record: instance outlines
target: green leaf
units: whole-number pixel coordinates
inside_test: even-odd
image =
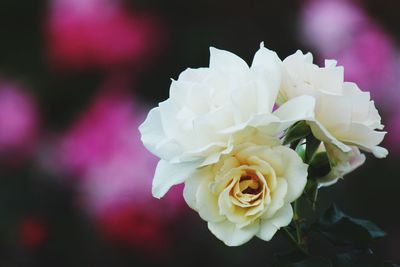
[[[345,214],[341,211],[333,204],[318,221],[317,226],[318,230],[326,237],[332,242],[339,245],[352,244],[358,247],[367,247],[372,240],[372,239],[382,237],[386,235],[386,233],[380,229],[377,225],[367,220],[353,218]]]
[[[328,156],[326,152],[320,152],[316,154],[315,154],[309,164],[308,170],[308,174],[309,178],[311,178],[315,179],[321,177],[323,177],[328,174],[331,170],[331,168]]]
[[[311,161],[315,153],[319,147],[321,143],[321,141],[317,139],[311,134],[306,137],[306,147],[305,158],[305,162],[307,163]]]
[[[295,150],[299,156],[300,156],[303,161],[305,160],[305,150],[303,146],[297,146]]]
[[[375,256],[371,250],[367,249],[368,250],[356,250],[344,253],[337,254],[334,259],[333,262],[333,266],[336,267],[374,267],[378,266],[377,264],[377,260]]]
[[[308,124],[304,121],[299,121],[290,127],[286,132],[285,137],[283,143],[285,145],[298,141],[302,139],[311,134],[311,130]]]

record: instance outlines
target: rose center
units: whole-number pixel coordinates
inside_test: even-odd
[[[240,191],[244,194],[250,194],[255,195],[260,193],[261,189],[261,187],[259,179],[256,174],[252,173],[246,173],[240,177],[239,183]]]

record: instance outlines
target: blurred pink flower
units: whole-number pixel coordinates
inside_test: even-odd
[[[345,72],[346,80],[357,82],[364,90],[370,91],[374,95],[375,99],[383,97],[382,94],[388,93],[389,86],[394,84],[397,57],[394,45],[389,37],[382,29],[375,25],[370,25],[353,37],[354,38],[350,44],[335,55],[339,63],[344,66],[346,70]]]
[[[397,52],[390,36],[371,18],[360,7],[350,0],[314,0],[306,3],[303,7],[301,19],[302,30],[304,37],[304,42],[314,48],[322,59],[328,58],[337,60],[339,64],[345,67],[346,80],[357,82],[363,90],[370,91],[376,100],[389,96],[388,90],[395,84],[396,75],[395,75],[397,56]]]
[[[66,134],[61,144],[60,155],[63,166],[77,176],[79,176],[80,202],[94,218],[97,224],[106,236],[115,241],[144,248],[153,249],[162,244],[166,245],[169,231],[166,230],[183,210],[182,188],[178,188],[161,201],[153,198],[151,194],[151,183],[157,159],[146,150],[141,143],[138,128],[144,117],[144,113],[128,95],[120,92],[104,91],[96,99],[89,109]]]
[[[350,2],[352,0],[312,0],[305,2],[300,15],[301,32],[305,43],[315,48],[321,53],[331,53],[340,50],[351,42],[354,33],[367,22],[367,18],[360,8]]]
[[[48,47],[50,60],[56,68],[67,68],[76,69],[97,68],[104,69],[129,65],[143,65],[151,54],[155,52],[155,48],[159,46],[160,36],[162,32],[159,24],[154,17],[149,14],[136,13],[130,14],[122,8],[120,1],[100,0],[51,0],[49,17],[46,28],[48,39]]]
[[[61,143],[60,157],[64,166],[73,173],[81,177],[87,174],[92,167],[96,167],[108,162],[115,157],[116,154],[127,154],[133,151],[129,145],[133,142],[136,133],[135,123],[140,119],[136,117],[133,102],[130,98],[118,93],[113,93],[103,92],[97,98],[84,115],[73,126],[64,137]],[[133,155],[136,156],[140,153]]]
[[[22,159],[32,152],[37,136],[39,128],[39,117],[37,107],[32,98],[25,91],[25,89],[16,83],[0,79],[0,158],[5,158],[14,162]]]

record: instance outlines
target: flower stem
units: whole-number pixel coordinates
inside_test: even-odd
[[[285,228],[282,228],[289,239],[297,249],[299,249],[303,254],[308,255],[308,252],[298,243],[296,239],[287,228],[288,227],[283,227]]]
[[[297,242],[298,243],[300,244],[301,242],[301,232],[299,220],[298,207],[298,203],[297,199],[294,203],[294,221],[296,230]]]
[[[318,188],[314,191],[313,195],[312,208],[312,209],[315,213],[316,210],[316,206],[318,197],[318,190],[319,192]]]
[[[293,219],[296,231],[296,242],[297,246],[304,254],[308,254],[307,246],[303,237],[302,234],[300,222],[300,218],[298,208],[298,201],[297,199],[294,203],[294,208],[293,206],[294,214]]]

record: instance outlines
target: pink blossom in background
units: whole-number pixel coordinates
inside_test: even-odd
[[[386,93],[392,88],[387,88],[394,85],[396,65],[397,55],[392,41],[386,33],[380,28],[374,25],[370,25],[356,35],[349,46],[337,53],[337,58],[340,64],[344,66],[346,70],[345,75],[346,80],[357,82],[364,90],[372,91],[371,92],[376,100],[386,96],[380,95]]]
[[[161,201],[151,197],[151,184],[157,159],[146,150],[141,143],[138,127],[144,118],[144,113],[127,94],[106,90],[98,95],[91,106],[63,137],[60,147],[59,154],[63,167],[79,178],[77,182],[80,189],[80,202],[94,219],[103,234],[114,241],[144,249],[157,249],[168,245],[168,228],[184,210],[181,188],[177,188]]]
[[[309,45],[314,48],[321,59],[329,58],[333,58],[337,60],[339,65],[343,65],[345,69],[346,80],[357,82],[363,90],[370,91],[375,99],[378,100],[389,95],[388,92],[395,84],[396,77],[395,72],[397,63],[397,52],[392,39],[373,19],[369,17],[361,7],[350,0],[314,0],[306,3],[303,7],[301,15],[301,24],[304,43]]]
[[[121,1],[101,0],[51,0],[49,17],[46,28],[50,61],[55,68],[67,68],[80,70],[90,68],[97,68],[104,69],[129,65],[143,66],[160,45],[162,31],[159,23],[153,15],[145,13],[128,13],[121,5]]]
[[[62,140],[61,145],[60,156],[62,164],[71,172],[77,176],[83,177],[93,166],[99,166],[112,159],[116,153],[127,153],[128,147],[124,141],[132,142],[136,130],[133,125],[138,120],[135,116],[134,103],[130,98],[118,93],[114,93],[102,92],[88,109],[84,115],[80,118],[66,134]]]
[[[6,80],[0,79],[0,158],[4,158],[9,161],[16,163],[30,154],[33,150],[39,129],[39,116],[36,104],[31,96],[27,94],[25,89],[16,83]]]
[[[331,53],[340,50],[351,42],[353,34],[367,22],[367,17],[361,9],[348,0],[311,0],[305,2],[300,14],[300,22],[302,38],[305,43],[315,48],[321,53]]]

